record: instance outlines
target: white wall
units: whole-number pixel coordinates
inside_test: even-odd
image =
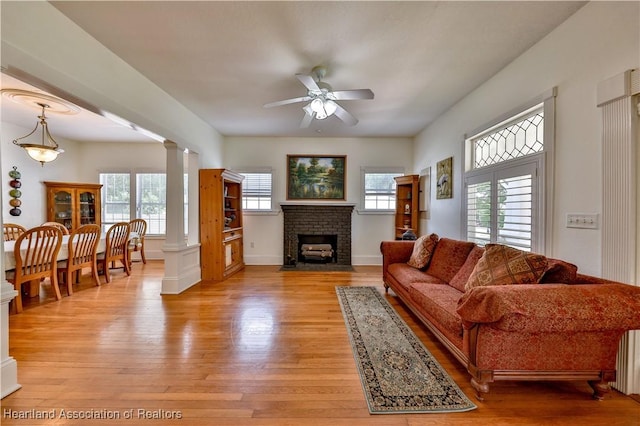
[[[166,172],[166,150],[161,142],[153,143],[79,143],[79,150],[82,160],[78,172],[81,179],[86,182],[99,182],[99,174],[106,171],[111,172],[126,172],[134,170],[140,172]]]
[[[556,103],[556,158],[552,242],[550,255],[576,263],[583,273],[599,275],[601,271],[601,240],[599,231],[565,228],[567,213],[600,213],[602,200],[601,133],[601,116],[596,104],[596,87],[599,82],[629,69],[640,67],[640,2],[591,2],[581,9],[558,28],[449,110],[417,137],[414,158],[414,171],[431,165],[433,171],[437,161],[453,155],[455,174],[453,200],[437,200],[432,187],[431,218],[422,222],[429,232],[436,232],[442,236],[461,237],[462,163],[463,135],[536,97],[554,86],[558,88]]]
[[[381,264],[379,248],[380,241],[394,238],[393,228],[394,220],[392,214],[363,214],[359,212],[361,201],[361,167],[403,167],[406,173],[411,173],[412,161],[413,140],[409,138],[283,138],[227,137],[225,141],[224,167],[236,170],[254,167],[273,167],[274,207],[278,212],[271,215],[256,215],[244,214],[244,245],[245,263],[250,264],[282,264],[283,224],[283,217],[278,204],[286,201],[286,177],[287,155],[303,155],[307,154],[326,155],[347,155],[346,199],[345,203],[355,205],[352,223],[352,265]]]

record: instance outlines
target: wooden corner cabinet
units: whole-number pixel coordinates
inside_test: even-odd
[[[243,251],[242,183],[244,176],[226,169],[200,169],[199,174],[200,241],[201,245],[201,263],[202,279],[218,281],[224,280],[244,267]]]
[[[101,225],[101,184],[58,182],[45,181],[47,205],[47,222],[57,222],[62,224],[71,231],[76,229],[85,224],[94,224]]]
[[[396,182],[396,205],[394,229],[396,239],[402,239],[403,234],[410,229],[414,232],[416,236],[419,236],[419,175],[407,175],[394,178]]]

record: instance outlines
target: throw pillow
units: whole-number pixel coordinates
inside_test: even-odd
[[[465,262],[452,279],[449,281],[449,285],[453,287],[462,292],[466,291],[465,290],[465,286],[478,261],[484,253],[484,248],[479,246],[475,246],[471,251],[468,256]]]
[[[424,268],[428,265],[439,238],[437,234],[432,233],[432,234],[419,237],[415,242],[411,256],[407,264],[415,268],[420,269]]]
[[[439,239],[435,249],[429,266],[425,273],[449,283],[457,273],[466,261],[471,250],[476,246],[473,242],[450,239],[444,237]]]
[[[548,262],[546,257],[542,255],[523,251],[506,246],[497,244],[487,244],[483,255],[478,261],[465,286],[465,290],[480,286],[538,283],[542,277],[547,268]]]
[[[569,284],[575,281],[578,267],[575,265],[558,259],[548,258],[548,267],[539,283],[564,283]]]

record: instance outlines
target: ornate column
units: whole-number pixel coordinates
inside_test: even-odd
[[[167,154],[166,174],[167,186],[167,224],[165,244],[163,248],[165,260],[165,273],[162,283],[162,294],[178,294],[200,281],[199,244],[188,245],[185,238],[184,225],[184,150],[175,143],[167,140],[164,144]],[[190,186],[194,183],[190,181]]]

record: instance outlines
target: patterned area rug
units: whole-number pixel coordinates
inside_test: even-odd
[[[374,414],[463,412],[477,408],[464,394],[380,293],[373,287],[335,287],[341,306],[370,413]]]

